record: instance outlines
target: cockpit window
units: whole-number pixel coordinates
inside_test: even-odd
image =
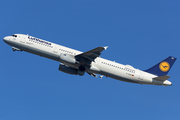
[[[17,35],[12,35],[13,37],[17,37]]]

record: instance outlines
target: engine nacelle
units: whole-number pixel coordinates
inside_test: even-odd
[[[78,74],[78,70],[74,68],[67,66],[63,64],[60,64],[59,66],[59,70],[65,73],[72,74],[73,75],[77,75]]]
[[[76,69],[65,65],[61,63],[59,66],[59,70],[65,73],[71,74],[74,75],[78,75],[83,76],[85,73],[85,67],[84,66],[80,66],[79,69]]]
[[[77,63],[76,60],[73,55],[65,54],[66,53],[61,53],[60,55],[60,59],[65,62],[73,64]]]

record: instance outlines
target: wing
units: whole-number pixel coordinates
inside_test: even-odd
[[[89,51],[85,52],[75,56],[75,58],[83,64],[83,63],[86,64],[84,63],[89,64],[93,61],[98,57],[99,57],[102,51],[107,49],[109,47],[107,46],[105,47],[98,47]]]

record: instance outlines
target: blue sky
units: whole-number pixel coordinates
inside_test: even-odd
[[[40,119],[47,120],[51,119],[56,120],[107,120],[111,119],[116,120],[122,119],[131,120],[147,119],[146,120],[159,119],[170,120],[168,119],[179,120],[180,104],[180,83],[178,66],[180,66],[179,60],[180,42],[180,22],[180,1],[176,0],[152,0],[148,1],[140,0],[113,0],[69,0],[65,1],[53,0],[49,1],[45,0],[6,0],[0,2],[0,35],[1,39],[0,44],[1,57],[0,68],[0,120],[38,120]],[[85,74],[83,77],[66,74],[58,71],[59,63],[48,59],[24,52],[13,52],[10,46],[3,42],[3,37],[10,35],[16,33],[28,34],[46,40],[79,50],[84,52],[99,46],[110,46],[107,50],[102,52],[101,57],[124,64],[129,64],[139,69],[147,69],[169,56],[173,56],[178,58],[169,74],[172,78],[168,79],[173,83],[173,86],[165,87],[161,86],[143,85],[128,83],[109,78],[98,79]]]

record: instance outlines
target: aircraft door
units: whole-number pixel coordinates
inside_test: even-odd
[[[20,40],[21,43],[25,43],[25,38],[22,36],[18,36]]]
[[[99,59],[95,59],[95,63],[99,64]]]
[[[144,74],[142,74],[144,73],[140,71],[138,79],[142,81],[143,81]]]
[[[58,50],[57,45],[54,45],[54,50],[53,51],[54,53],[58,53]]]

